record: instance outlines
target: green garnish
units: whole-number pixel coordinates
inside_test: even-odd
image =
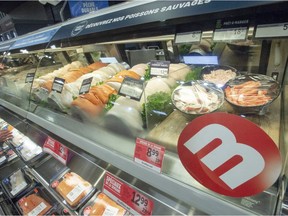
[[[107,103],[106,105],[105,103],[105,110],[108,111],[113,107],[115,102],[120,96],[115,94],[111,94],[109,97],[109,99]]]
[[[173,107],[171,99],[171,95],[170,93],[162,92],[158,92],[154,94],[147,97],[147,102],[143,105],[141,115],[144,125],[145,126],[149,127],[149,124],[153,126],[158,123],[164,120],[169,114],[173,112]]]
[[[200,74],[202,69],[201,67],[197,67],[193,69],[186,75],[185,80],[185,82],[193,80],[198,80],[200,78]]]

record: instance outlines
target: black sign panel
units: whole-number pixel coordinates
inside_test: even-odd
[[[33,83],[34,77],[35,77],[35,73],[27,73],[25,81],[25,83]]]
[[[144,86],[144,82],[143,80],[139,80],[128,77],[125,77],[122,83],[118,94],[124,96],[128,97],[135,100],[140,101],[143,91]]]
[[[60,77],[55,77],[53,83],[52,87],[52,91],[55,91],[59,93],[62,93],[63,87],[65,83],[65,79],[59,78]]]
[[[83,80],[79,91],[79,95],[84,94],[89,92],[90,88],[93,78],[91,77]]]

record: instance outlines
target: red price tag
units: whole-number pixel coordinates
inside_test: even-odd
[[[43,146],[43,151],[50,154],[57,159],[62,163],[65,165],[66,165],[69,159],[69,149],[65,146],[59,142],[55,140],[48,136]]]
[[[143,165],[148,168],[160,173],[162,169],[162,164],[164,156],[165,150],[165,148],[161,146],[143,139],[139,138],[136,139],[136,144],[134,154],[134,161]]]
[[[153,201],[148,198],[144,195],[135,190],[118,179],[112,175],[108,173],[106,173],[106,174],[103,187],[103,192],[113,200],[121,205],[134,215],[152,215],[152,212],[154,205]]]

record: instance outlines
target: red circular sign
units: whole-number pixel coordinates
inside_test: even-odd
[[[180,136],[178,142],[178,153],[181,161],[186,169],[199,183],[213,191],[227,196],[240,197],[251,196],[262,192],[271,186],[278,178],[281,171],[281,158],[279,150],[271,138],[258,126],[245,118],[236,115],[218,112],[204,115],[197,118],[191,122],[185,127]]]

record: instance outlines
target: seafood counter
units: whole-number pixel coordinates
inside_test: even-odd
[[[57,112],[63,113],[83,122],[88,122],[107,129],[111,132],[134,138],[141,137],[165,146],[168,150],[176,152],[178,137],[186,125],[195,118],[201,115],[212,112],[227,112],[243,116],[257,124],[269,134],[277,145],[279,141],[280,113],[280,101],[279,96],[281,87],[279,83],[269,76],[254,74],[241,74],[234,68],[228,66],[214,65],[201,68],[181,63],[169,65],[169,72],[167,77],[150,76],[150,65],[142,63],[133,66],[127,69],[120,63],[113,63],[109,64],[98,62],[88,65],[76,61],[50,72],[35,79],[32,85],[32,99],[35,103],[49,108]],[[128,77],[134,80],[142,80],[144,89],[140,99],[136,100],[120,95],[119,91],[123,82]],[[63,83],[62,91],[58,91],[53,88],[56,79],[61,79]]]

